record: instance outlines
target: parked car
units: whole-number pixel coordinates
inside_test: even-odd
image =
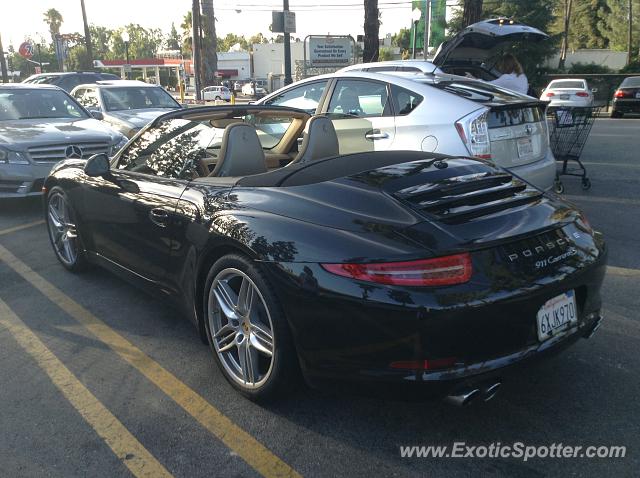
[[[86,163],[72,159],[57,165],[45,184],[47,227],[55,255],[65,268],[76,272],[88,263],[99,264],[179,304],[196,326],[227,381],[241,393],[255,400],[287,392],[300,369],[309,384],[321,387],[328,379],[418,391],[433,390],[460,405],[494,396],[506,368],[551,354],[594,332],[602,319],[600,289],[605,273],[607,251],[603,240],[574,206],[537,189],[486,161],[419,151],[337,154],[337,138],[330,119],[294,109],[251,105],[204,107],[171,112],[158,118],[109,162],[107,155],[96,155]],[[266,124],[286,124],[286,133],[278,137],[258,134]],[[300,150],[295,138],[304,136]]]
[[[73,97],[96,116],[129,138],[133,137],[137,132],[156,117],[172,109],[178,109],[182,106],[161,86],[134,80],[121,80],[117,81],[100,81],[94,85],[89,84],[77,86],[71,93]]]
[[[594,100],[593,91],[589,86],[587,80],[583,79],[572,79],[556,79],[551,81],[543,91],[540,97],[541,100],[549,101],[550,106],[560,106],[583,107],[592,106]]]
[[[46,176],[56,163],[67,158],[85,159],[94,154],[101,153],[108,155],[113,154],[126,143],[126,138],[110,128],[104,123],[95,119],[65,91],[55,86],[43,84],[18,84],[0,84],[0,198],[21,197],[40,194]]]
[[[254,80],[243,85],[242,88],[241,93],[247,96],[251,96],[255,98],[260,98],[266,95],[266,89],[263,87],[258,85]]]
[[[29,77],[23,81],[23,83],[34,84],[51,84],[59,87],[70,93],[76,86],[82,84],[92,84],[100,81],[107,80],[111,81],[120,80],[119,76],[108,73],[92,72],[70,72],[48,73],[36,74]]]
[[[610,116],[613,118],[617,118],[621,117],[626,113],[640,113],[640,76],[634,76],[625,78],[613,95],[613,102]]]
[[[432,75],[410,72],[389,74],[385,72],[344,71],[311,78],[289,85],[259,100],[257,104],[285,106],[299,108],[311,113],[329,115],[338,134],[341,153],[386,150],[418,150],[458,155],[469,155],[492,161],[545,190],[553,186],[556,168],[555,159],[549,146],[545,113],[546,103],[524,95],[477,80],[439,73]]]
[[[229,101],[231,100],[231,93],[229,89],[225,86],[207,86],[202,91],[202,99],[208,101],[220,100]]]
[[[351,65],[339,71],[361,71],[397,73],[401,74],[409,72],[430,75],[446,73],[462,76],[469,74],[476,78],[488,81],[498,78],[501,74],[495,67],[503,52],[516,43],[539,43],[549,38],[547,34],[537,29],[508,18],[498,18],[478,22],[467,27],[454,37],[440,45],[432,61],[418,60],[401,60]],[[536,96],[531,88],[528,95]]]

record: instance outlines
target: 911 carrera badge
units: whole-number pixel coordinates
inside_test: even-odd
[[[535,262],[536,269],[543,268],[556,263],[565,259],[569,257],[577,254],[577,250],[572,247],[562,254],[554,256],[550,256],[544,259],[541,259]]]

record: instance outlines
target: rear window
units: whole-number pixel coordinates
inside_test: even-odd
[[[585,88],[584,82],[579,80],[563,80],[561,81],[554,81],[550,83],[548,87],[549,89],[554,88],[554,89],[558,88],[573,88],[573,89],[577,88],[581,89]]]
[[[494,101],[504,103],[508,103],[521,100],[526,97],[515,92],[499,88],[490,84],[479,81],[465,81],[457,80],[448,80],[433,82],[424,81],[437,88],[443,89],[449,92],[480,103]]]
[[[494,110],[490,110],[488,117],[488,124],[489,128],[499,128],[543,121],[543,115],[539,108],[533,107],[526,107],[524,108],[509,109],[496,111]]]
[[[623,87],[640,87],[640,76],[635,76],[637,77],[629,77],[623,80],[623,81],[620,86]]]

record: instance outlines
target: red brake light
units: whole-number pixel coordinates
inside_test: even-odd
[[[471,278],[472,272],[471,258],[469,253],[464,253],[430,259],[403,262],[377,263],[321,264],[324,269],[334,274],[355,279],[389,285],[420,286],[441,286],[465,283]]]
[[[401,361],[395,361],[390,363],[390,367],[394,369],[423,370],[432,370],[452,368],[460,361],[455,357],[449,357],[445,358],[419,360]]]
[[[576,93],[576,96],[581,97],[587,97],[590,95],[586,92],[583,92],[581,91]]]
[[[552,97],[556,95],[552,92],[547,92],[546,95],[548,97]]]
[[[622,90],[616,90],[614,94],[614,97],[618,98],[622,98],[628,95],[626,93]]]

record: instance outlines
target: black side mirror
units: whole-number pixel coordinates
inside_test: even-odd
[[[84,171],[87,176],[93,177],[104,176],[108,174],[110,170],[110,164],[108,156],[104,153],[100,153],[92,156],[88,159],[84,167]]]
[[[102,120],[104,119],[104,115],[103,114],[100,110],[96,109],[89,109],[89,111],[93,118],[97,119],[98,120]]]

